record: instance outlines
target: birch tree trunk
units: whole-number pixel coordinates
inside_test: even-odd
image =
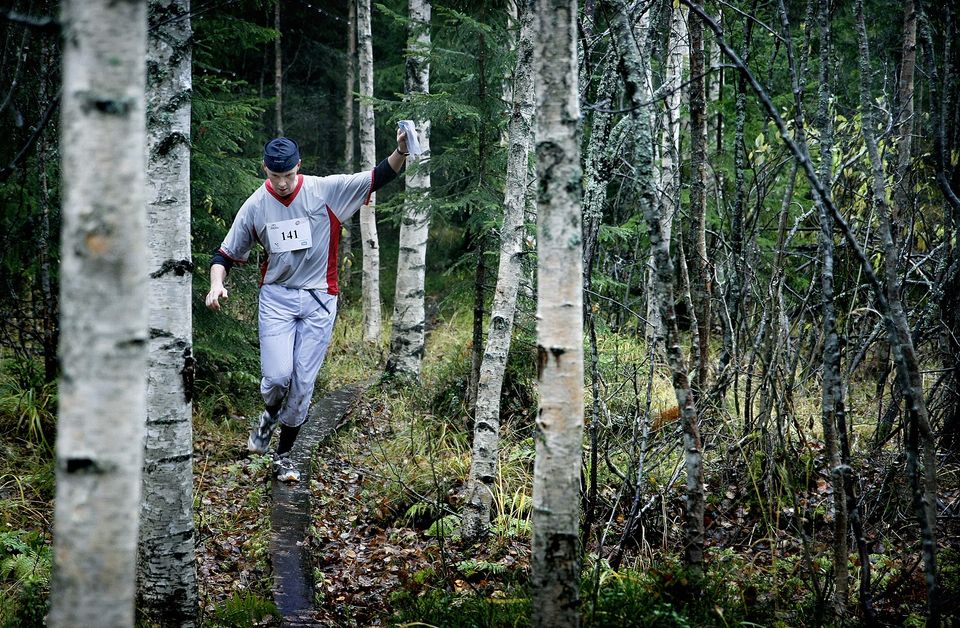
[[[408,157],[408,165],[414,165],[406,171],[405,179],[407,195],[404,202],[404,214],[399,233],[399,250],[392,332],[386,371],[407,378],[419,379],[424,350],[425,316],[425,269],[429,222],[427,202],[430,186],[429,157],[430,120],[417,118],[416,123],[419,142],[423,152],[419,157]],[[406,61],[405,88],[406,94],[428,94],[430,70],[429,56],[431,41],[431,0],[409,0],[408,55]]]
[[[540,393],[533,489],[532,589],[534,627],[579,626],[579,555],[578,540],[580,476],[583,422],[582,238],[580,219],[581,181],[576,36],[577,0],[536,0],[537,36],[535,46],[538,128],[536,138],[539,185],[538,212],[538,344]]]
[[[689,53],[686,12],[678,6],[672,9],[665,76],[663,86],[666,91],[660,139],[660,165],[657,185],[660,207],[660,232],[668,250],[671,244],[673,219],[679,206],[680,196],[680,118],[683,89],[683,63]],[[648,343],[660,343],[664,338],[663,322],[660,316],[660,307],[656,290],[651,290],[647,302],[647,327],[646,336]],[[655,259],[651,255],[648,264],[648,285],[655,285]]]
[[[190,162],[191,28],[189,0],[149,0],[149,19],[147,95],[147,216],[150,330],[146,420],[138,570],[138,607],[143,614],[165,626],[194,626],[197,612],[197,585],[193,515],[192,430],[192,393],[193,375],[191,299],[192,273],[190,218]]]
[[[63,369],[60,384],[54,534],[54,563],[49,624],[55,628],[133,626],[134,620],[138,520],[146,391],[147,305],[144,213],[146,0],[117,3],[111,0],[65,0],[60,11],[63,34],[62,171],[61,356]]]
[[[280,0],[276,0],[274,10],[274,28],[276,32],[274,43],[274,75],[275,97],[275,120],[276,136],[284,136],[284,130],[282,110],[282,88],[283,80],[281,35]]]
[[[487,536],[490,528],[492,491],[498,469],[500,400],[505,369],[510,348],[520,278],[524,229],[524,212],[528,195],[529,155],[532,142],[533,96],[533,49],[534,25],[533,0],[523,0],[518,6],[520,28],[514,84],[511,90],[514,98],[508,133],[509,146],[498,274],[486,346],[480,370],[475,415],[472,460],[462,521],[462,537],[470,542]]]
[[[362,251],[362,302],[364,326],[364,341],[371,343],[378,343],[382,326],[379,278],[379,245],[375,213],[376,195],[372,193],[368,204],[360,209],[360,220]],[[369,100],[373,98],[373,60],[370,0],[356,0],[358,4],[357,16],[360,84],[359,131],[362,170],[371,170],[376,166],[375,124],[373,107]]]
[[[343,166],[344,172],[355,172],[355,139],[354,94],[357,57],[357,5],[355,0],[348,0],[347,50],[345,86],[344,121],[344,151]],[[341,289],[341,300],[345,290],[350,283],[352,273],[353,251],[353,226],[359,218],[355,216],[342,226],[342,235],[338,254],[339,282]]]
[[[687,488],[685,520],[685,559],[688,565],[699,569],[703,561],[704,534],[704,491],[701,444],[699,436],[697,412],[682,349],[674,302],[674,267],[670,256],[669,243],[663,238],[662,229],[663,222],[653,185],[653,139],[646,108],[652,100],[649,87],[645,80],[644,59],[631,30],[628,8],[623,0],[617,0],[612,30],[622,61],[620,65],[626,92],[630,96],[631,114],[635,121],[636,149],[634,160],[640,192],[638,196],[647,225],[652,255],[655,263],[655,288],[665,332],[665,348],[672,375],[672,381],[683,427],[684,461]]]

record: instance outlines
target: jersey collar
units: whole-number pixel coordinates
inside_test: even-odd
[[[284,197],[276,193],[269,179],[265,181],[265,186],[268,193],[285,206],[289,206],[297,196],[302,186],[304,179],[304,175],[298,174],[297,184],[296,184],[295,188],[288,196]]]

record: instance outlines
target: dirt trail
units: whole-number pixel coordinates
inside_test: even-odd
[[[273,502],[271,516],[272,531],[270,552],[274,577],[274,600],[283,617],[282,627],[314,626],[314,583],[308,548],[304,543],[311,520],[310,492],[311,456],[317,445],[336,429],[368,384],[357,384],[337,390],[316,402],[310,412],[310,418],[302,429],[291,455],[302,475],[300,482],[288,484],[274,480],[272,488]]]

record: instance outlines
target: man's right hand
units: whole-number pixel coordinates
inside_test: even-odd
[[[222,285],[211,288],[207,295],[205,300],[206,306],[212,310],[217,311],[221,310],[220,298],[227,300],[229,295],[227,289]]]
[[[226,277],[226,270],[224,266],[218,263],[213,263],[210,268],[210,279],[211,287],[205,299],[206,306],[212,310],[217,311],[221,310],[220,299],[228,300],[228,292],[224,285],[224,281]]]

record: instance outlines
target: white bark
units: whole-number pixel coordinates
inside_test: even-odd
[[[166,626],[195,626],[197,606],[197,585],[194,546],[192,460],[192,414],[191,401],[193,373],[191,299],[192,271],[190,227],[190,163],[191,29],[189,0],[149,0],[150,20],[147,107],[148,112],[147,217],[150,334],[148,370],[147,406],[140,529],[138,577],[138,600],[140,612]]]
[[[535,79],[538,86],[537,170],[539,179],[538,218],[538,340],[540,395],[533,492],[532,589],[534,626],[579,626],[578,598],[579,578],[579,502],[583,423],[582,234],[580,219],[582,175],[580,163],[576,36],[577,0],[537,0],[538,33],[535,48]]]
[[[425,315],[425,269],[429,219],[426,202],[430,187],[429,159],[430,120],[416,119],[418,139],[424,154],[417,157],[408,157],[408,166],[412,166],[406,172],[407,195],[399,236],[399,250],[392,332],[387,370],[398,375],[414,378],[419,378],[424,349]],[[429,93],[430,66],[429,61],[431,10],[430,0],[409,0],[409,30],[405,86],[406,94]]]
[[[532,141],[533,97],[533,57],[534,17],[531,0],[525,0],[520,7],[520,32],[514,84],[510,90],[516,99],[513,104],[508,134],[509,147],[498,275],[485,351],[481,365],[476,404],[472,459],[462,523],[462,538],[479,540],[488,534],[491,515],[492,491],[498,468],[500,397],[511,340],[519,284],[522,270],[521,261],[524,231],[524,211],[528,195],[529,154]]]
[[[147,305],[144,213],[146,0],[119,2],[111,0],[67,0],[62,3],[63,48],[62,165],[61,355],[63,371],[59,389],[59,418],[56,451],[57,477],[54,530],[54,566],[49,623],[53,628],[134,626],[136,556],[146,390]]]
[[[364,324],[364,340],[375,344],[379,340],[382,324],[379,279],[379,247],[375,211],[375,194],[371,194],[369,203],[361,208],[360,216],[362,259],[362,301]],[[361,101],[359,107],[359,129],[361,160],[361,169],[371,170],[376,166],[374,115],[373,107],[369,100],[373,95],[373,61],[370,0],[357,0],[358,4],[357,16],[359,61],[359,77]]]
[[[683,88],[683,72],[684,62],[689,53],[686,22],[686,10],[677,6],[672,12],[669,37],[667,45],[668,55],[663,88],[666,92],[660,136],[660,168],[656,169],[660,208],[660,229],[665,246],[669,249],[672,237],[672,223],[680,200],[680,171],[679,162],[680,140],[680,117]],[[653,256],[648,259],[647,340],[662,343],[665,336],[655,285],[655,262]]]

